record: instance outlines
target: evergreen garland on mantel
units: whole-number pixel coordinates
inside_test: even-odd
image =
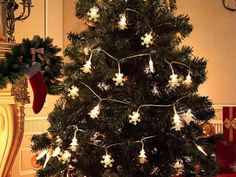
[[[11,53],[6,52],[4,60],[0,60],[0,89],[5,88],[9,83],[14,84],[18,82],[18,81],[36,61],[41,64],[41,70],[42,70],[45,82],[48,87],[49,94],[59,94],[61,89],[61,83],[58,79],[62,74],[61,70],[62,66],[62,57],[56,55],[62,50],[56,46],[52,45],[53,39],[48,37],[45,39],[41,38],[38,36],[34,36],[32,40],[28,39],[22,39],[22,43],[14,45]]]

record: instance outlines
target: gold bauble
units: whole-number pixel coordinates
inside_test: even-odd
[[[210,137],[214,135],[215,135],[215,129],[214,125],[208,122],[206,122],[202,124],[203,133],[204,137]]]

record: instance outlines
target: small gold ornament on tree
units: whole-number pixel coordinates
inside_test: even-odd
[[[215,135],[215,129],[214,125],[208,122],[206,122],[202,124],[202,128],[204,137],[210,137],[214,135]]]

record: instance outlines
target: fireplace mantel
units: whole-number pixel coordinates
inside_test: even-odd
[[[11,168],[13,164],[18,151],[20,147],[23,136],[24,130],[24,105],[29,102],[29,98],[27,90],[28,85],[25,76],[17,84],[13,85],[8,85],[8,87],[4,89],[0,89],[0,177],[9,177],[10,175]],[[0,45],[0,51],[2,46]]]

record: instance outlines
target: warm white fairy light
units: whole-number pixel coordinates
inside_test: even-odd
[[[95,6],[91,8],[90,8],[89,12],[87,14],[89,18],[89,20],[94,21],[96,21],[94,22],[98,21],[99,17],[100,19],[99,8]]]
[[[173,121],[175,125],[174,127],[176,131],[177,130],[178,131],[179,130],[183,127],[181,119],[178,113],[177,112],[175,105],[173,106],[174,112],[174,114]]]
[[[141,121],[139,112],[137,111],[133,111],[132,114],[129,115],[129,122],[135,125],[137,125],[137,123]]]
[[[155,73],[155,70],[154,66],[153,61],[150,57],[149,61],[149,65],[150,71],[151,73]]]
[[[89,47],[84,47],[83,52],[86,56],[88,56],[90,51]]]
[[[74,152],[78,149],[78,144],[79,146],[78,141],[76,136],[77,136],[78,129],[79,131],[78,127],[75,126],[76,129],[74,133],[74,136],[71,143],[70,144],[70,150]]]
[[[43,168],[45,168],[46,167],[48,162],[50,159],[52,155],[52,154],[51,150],[44,150],[37,156],[36,160],[40,160],[42,158],[46,155],[46,159],[44,163]]]
[[[160,94],[160,90],[159,92],[158,87],[155,83],[151,91],[153,96],[159,96]]]
[[[60,145],[63,141],[62,140],[58,135],[56,138],[56,143]]]
[[[100,162],[103,164],[104,168],[108,168],[113,166],[114,160],[111,155],[108,154],[107,149],[105,155],[102,156],[102,160]]]
[[[107,85],[107,84],[103,82],[99,82],[97,86],[103,91],[106,91],[110,89],[110,85]]]
[[[194,121],[193,117],[194,119],[194,115],[192,113],[191,109],[188,109],[186,113],[185,111],[185,113],[181,115],[181,118],[188,124],[192,121]]]
[[[86,62],[81,69],[84,73],[91,73],[92,72],[91,69],[92,68],[91,65],[92,65],[91,60],[90,60],[86,61]]]
[[[79,96],[79,88],[75,87],[77,86],[72,86],[72,87],[68,89],[69,93],[68,95],[74,99]]]
[[[141,42],[142,45],[147,47],[147,48],[151,47],[149,46],[153,44],[153,38],[152,33],[146,33],[145,35],[141,37],[142,43]]]
[[[196,144],[195,144],[198,150],[204,154],[205,156],[209,156],[207,154],[202,147]]]
[[[61,149],[58,145],[58,147],[56,147],[52,154],[52,157],[56,157],[61,153]]]
[[[173,75],[170,75],[169,85],[173,88],[179,86],[180,84],[180,79],[179,79],[177,74],[173,73],[171,74]]]
[[[120,73],[115,73],[115,78],[114,76],[112,80],[115,82],[116,87],[117,86],[123,86],[125,81],[127,80],[124,78],[124,74],[119,72]]]
[[[67,151],[63,151],[65,152],[61,154],[61,159],[63,163],[66,163],[70,161],[71,157],[71,153],[70,152],[66,150]]]
[[[176,174],[174,175],[182,175],[184,171],[184,167],[183,162],[182,160],[177,160],[173,167],[176,169]]]
[[[100,113],[100,103],[97,104],[99,105],[96,105],[88,114],[88,116],[89,114],[92,119],[98,118],[98,116]]]
[[[190,86],[192,83],[192,78],[190,74],[190,72],[186,77],[186,78],[183,83],[187,86]]]
[[[118,26],[120,30],[124,30],[127,29],[127,19],[125,14],[120,14],[119,18],[120,16],[120,21],[118,22]]]
[[[141,139],[142,148],[138,157],[139,157],[139,162],[142,164],[146,163],[147,161],[146,157],[147,159],[146,153],[144,149],[144,143]]]

